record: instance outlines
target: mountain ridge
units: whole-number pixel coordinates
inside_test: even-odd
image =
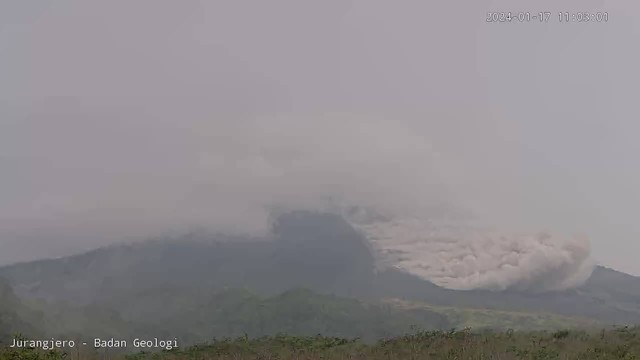
[[[451,306],[511,311],[541,311],[567,316],[584,317],[608,323],[640,323],[640,278],[599,266],[583,286],[573,289],[539,294],[512,290],[498,292],[486,290],[448,290],[411,274],[392,268],[377,271],[374,257],[361,234],[339,216],[307,212],[296,212],[282,217],[275,225],[272,241],[238,241],[219,235],[193,234],[182,239],[164,239],[124,245],[114,245],[59,259],[49,259],[0,267],[0,276],[7,279],[16,293],[22,298],[82,305],[95,304],[109,307],[108,298],[127,298],[146,291],[158,291],[191,293],[197,290],[210,293],[236,287],[245,287],[262,295],[271,296],[282,293],[292,288],[305,287],[319,293],[369,300],[393,298],[427,302],[436,306]]]

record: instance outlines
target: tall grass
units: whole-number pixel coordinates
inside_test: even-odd
[[[572,330],[525,332],[511,331],[490,331],[474,332],[468,329],[456,331],[424,331],[400,337],[384,339],[372,344],[367,344],[355,339],[347,339],[318,336],[312,337],[299,337],[280,335],[251,339],[245,336],[237,338],[218,339],[205,344],[182,349],[153,353],[140,353],[125,355],[111,355],[104,353],[85,354],[79,359],[174,360],[190,359],[197,360],[233,360],[256,359],[307,360],[318,359],[331,360],[346,359],[359,360],[428,359],[630,359],[640,359],[640,327],[619,327],[596,331],[580,331]],[[29,350],[0,349],[0,360],[76,359],[77,355]]]

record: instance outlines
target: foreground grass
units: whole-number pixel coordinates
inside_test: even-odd
[[[526,359],[640,359],[640,328],[631,328],[625,327],[595,332],[577,331],[501,332],[441,331],[425,332],[384,340],[369,345],[356,340],[321,337],[296,337],[281,335],[256,339],[243,338],[217,340],[205,345],[156,353],[142,353],[127,355],[111,355],[103,353],[83,354],[40,353],[35,351],[24,351],[20,354],[7,349],[0,351],[0,360],[77,359],[170,360],[191,359],[195,360],[224,359],[232,360],[253,359],[310,359],[372,359]]]

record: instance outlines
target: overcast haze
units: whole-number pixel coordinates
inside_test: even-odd
[[[585,234],[591,242],[591,257],[602,264],[640,276],[640,222],[636,218],[640,195],[640,149],[637,99],[640,80],[640,5],[635,1],[565,1],[561,8],[553,1],[438,1],[250,1],[0,1],[0,263],[76,253],[109,243],[201,227],[222,231],[261,234],[268,228],[268,207],[322,209],[328,198],[371,208],[394,217],[428,217],[441,206],[473,213],[480,222],[506,230]],[[553,11],[549,24],[486,24],[486,11]],[[608,23],[557,24],[557,11],[609,11]],[[580,244],[579,259],[570,266],[581,267],[587,254]]]

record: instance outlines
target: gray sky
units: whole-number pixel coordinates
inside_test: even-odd
[[[486,221],[508,227],[586,233],[591,240],[593,257],[602,264],[640,275],[640,222],[634,218],[640,199],[640,154],[637,98],[640,56],[640,7],[635,0],[603,1],[526,1],[229,1],[0,1],[0,263],[79,252],[102,244],[199,226],[225,230],[259,232],[265,229],[263,206],[314,207],[328,194],[395,213],[422,212],[441,200],[472,209]],[[552,11],[550,24],[486,24],[486,11]],[[609,11],[609,23],[557,23],[557,11]]]

